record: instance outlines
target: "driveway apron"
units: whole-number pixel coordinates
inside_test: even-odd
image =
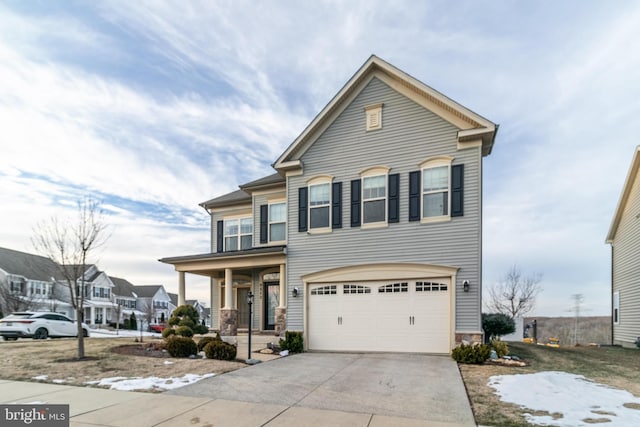
[[[197,383],[168,392],[177,395],[282,405],[290,407],[308,408],[409,418],[462,425],[475,425],[468,398],[456,363],[450,357],[413,354],[388,354],[305,353],[282,358],[203,380]]]

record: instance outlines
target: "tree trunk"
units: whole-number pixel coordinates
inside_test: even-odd
[[[76,319],[78,334],[77,339],[78,337],[78,359],[80,360],[85,357],[84,344],[84,332],[82,326],[83,309],[78,308],[76,311]]]

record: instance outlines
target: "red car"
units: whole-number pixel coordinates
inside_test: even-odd
[[[154,324],[149,326],[150,330],[150,331],[160,333],[164,332],[162,331],[167,327],[163,324]]]

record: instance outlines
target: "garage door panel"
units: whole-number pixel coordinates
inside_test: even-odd
[[[450,307],[450,283],[448,279],[425,279],[418,281],[352,282],[309,286],[308,327],[309,348],[313,350],[414,352],[447,353],[450,349],[451,318]]]

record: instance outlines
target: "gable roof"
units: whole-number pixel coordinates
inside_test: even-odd
[[[636,146],[631,164],[620,196],[608,234],[606,239],[606,243],[613,243],[617,229],[622,218],[622,216],[630,195],[632,187],[640,170],[640,146]]]
[[[137,295],[135,291],[135,286],[125,279],[109,276],[110,279],[114,286],[112,293],[119,296],[130,298],[137,298]]]
[[[421,105],[459,128],[458,137],[459,142],[463,142],[481,139],[483,156],[490,155],[498,126],[485,118],[470,110],[376,56],[372,55],[314,119],[282,154],[272,166],[278,170],[283,171],[300,168],[301,164],[299,159],[319,135],[366,85],[372,78],[377,77],[402,94],[409,97]]]
[[[178,295],[174,293],[168,293],[168,295],[172,304],[177,307],[178,305]]]
[[[145,285],[143,286],[135,286],[134,289],[139,298],[151,298],[156,295],[157,292],[162,288],[163,288],[163,285]]]
[[[49,258],[13,250],[6,248],[0,248],[0,268],[9,274],[22,276],[27,279],[50,282],[52,278],[61,279],[57,265]]]

